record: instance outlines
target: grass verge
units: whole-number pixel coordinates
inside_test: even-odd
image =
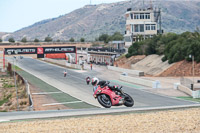
[[[28,82],[41,89],[41,91],[46,92],[59,92],[61,91],[56,88],[50,85],[45,82],[34,76],[29,73],[22,70],[23,71],[18,71],[19,74],[27,80],[28,80]],[[73,97],[68,94],[64,93],[60,93],[56,94],[56,93],[54,94],[49,94],[50,96],[58,102],[60,103],[65,102],[80,101],[80,100]],[[90,108],[95,108],[95,106],[89,104],[84,102],[80,102],[82,103],[72,103],[65,105],[68,107],[73,109]]]
[[[200,98],[196,98],[188,97],[176,97],[178,98],[186,100],[191,101],[199,102],[200,104]]]

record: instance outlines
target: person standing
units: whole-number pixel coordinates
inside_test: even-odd
[[[92,62],[90,65],[92,71]]]

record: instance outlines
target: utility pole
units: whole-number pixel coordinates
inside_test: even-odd
[[[192,62],[193,66],[193,87],[194,85],[194,54],[192,57],[192,61],[193,63]]]
[[[192,58],[192,69],[193,73],[192,71],[193,79],[191,86],[191,90],[195,89],[194,88],[194,55],[189,55],[189,58]]]

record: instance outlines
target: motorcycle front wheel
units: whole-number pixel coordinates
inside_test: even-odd
[[[111,101],[108,95],[102,94],[97,96],[98,101],[102,106],[106,108],[110,108],[112,105]]]
[[[131,96],[125,93],[125,95],[124,93],[125,97],[124,101],[125,99],[124,105],[128,107],[132,107],[134,105],[134,101]]]

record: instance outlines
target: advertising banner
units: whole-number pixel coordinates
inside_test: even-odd
[[[76,53],[76,47],[74,46],[67,46],[63,47],[43,47],[44,49],[44,54],[51,53]]]
[[[16,48],[5,48],[5,53],[6,55],[19,54],[41,54],[56,53],[76,53],[76,47],[74,46],[65,46],[61,47],[34,47],[30,48],[32,47]]]
[[[24,48],[26,47],[22,48],[5,48],[5,53],[6,55],[19,54],[37,54],[37,48],[33,47],[34,48],[28,47]]]

